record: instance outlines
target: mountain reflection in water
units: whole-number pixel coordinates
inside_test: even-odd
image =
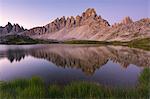
[[[11,62],[10,64],[14,63],[19,62],[19,63],[27,58],[31,58],[32,57],[38,59],[43,59],[40,61],[43,61],[43,66],[44,64],[44,59],[52,64],[53,64],[59,68],[63,68],[68,69],[71,71],[70,69],[75,69],[80,70],[85,74],[85,78],[89,80],[95,79],[93,78],[88,79],[88,76],[94,76],[95,72],[101,70],[102,72],[104,67],[108,65],[109,69],[106,69],[104,73],[113,71],[113,65],[118,67],[118,65],[122,68],[127,69],[128,66],[134,66],[138,69],[136,75],[137,78],[139,74],[142,69],[142,68],[150,66],[150,52],[137,49],[119,46],[106,46],[86,45],[22,45],[18,46],[4,45],[0,45],[0,62],[2,65],[2,60],[6,58]],[[32,63],[32,60],[28,60],[29,62],[31,61]],[[38,64],[34,63],[36,64],[31,64],[33,65]],[[0,70],[2,67],[0,66]],[[81,79],[76,79],[79,80]]]

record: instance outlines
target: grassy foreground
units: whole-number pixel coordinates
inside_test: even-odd
[[[46,86],[42,80],[38,78],[35,77],[29,80],[16,80],[8,83],[4,82],[1,82],[0,85],[0,99],[14,99],[12,98],[19,99],[30,99],[57,98],[96,98],[100,99],[109,98],[114,99],[119,98],[117,99],[123,98],[142,99],[149,99],[150,97],[150,83],[149,85],[150,69],[148,68],[144,69],[144,70],[139,78],[139,84],[136,88],[124,89],[109,88],[96,84],[84,82],[75,82],[65,86],[53,85]]]

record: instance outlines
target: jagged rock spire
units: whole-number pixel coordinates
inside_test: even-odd
[[[129,24],[133,22],[133,20],[128,16],[124,18],[121,23],[124,24]]]
[[[17,33],[25,31],[25,29],[24,28],[19,26],[19,24],[15,24],[13,26],[9,21],[8,24],[4,27],[3,27],[2,31],[1,29],[2,34],[13,33]]]
[[[95,9],[93,8],[88,8],[85,12],[85,16],[86,18],[91,17],[95,17],[97,15]]]
[[[12,29],[13,27],[11,23],[9,21],[8,23],[4,28],[2,32],[5,33],[9,33]]]

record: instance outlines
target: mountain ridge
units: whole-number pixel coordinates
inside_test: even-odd
[[[128,41],[139,38],[145,38],[150,37],[150,18],[144,18],[138,21],[135,21],[135,22],[128,16],[124,18],[121,22],[110,25],[108,21],[102,18],[101,16],[97,15],[96,10],[93,8],[88,8],[87,10],[80,15],[78,15],[75,17],[72,16],[67,18],[64,16],[60,18],[56,18],[55,20],[50,23],[46,24],[45,26],[37,27],[32,28],[28,30],[24,30],[24,28],[21,32],[17,31],[15,31],[15,33],[18,32],[19,35],[23,35],[28,36],[35,39],[45,39],[43,40],[51,39],[63,41],[68,40],[88,40],[107,41]],[[5,33],[1,33],[1,29],[2,31],[1,27],[0,30],[0,34],[4,34]]]
[[[7,26],[6,24],[3,28],[1,25],[0,30],[0,36],[4,36],[8,34],[8,35],[12,35],[20,33],[28,29],[25,29],[21,26],[18,24],[13,24],[13,25],[9,22],[8,21]]]

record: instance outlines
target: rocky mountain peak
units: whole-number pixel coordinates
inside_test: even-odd
[[[19,33],[25,31],[25,29],[24,28],[19,26],[19,24],[14,24],[13,26],[9,21],[8,23],[4,28],[3,26],[0,30],[0,34],[3,34],[4,35],[10,33],[8,34],[12,34]],[[0,36],[1,36],[2,35],[0,35]]]
[[[18,32],[16,33],[24,31],[24,28],[19,26],[19,24],[14,24],[12,28],[11,32]]]
[[[115,23],[111,26],[114,28],[124,25],[126,25],[134,22],[133,21],[128,15],[127,17],[123,18],[123,20],[119,23]]]
[[[8,27],[6,26],[11,27],[12,27],[12,25],[9,21],[5,27]]]
[[[97,15],[96,10],[93,8],[89,8],[84,12],[82,13],[81,20],[81,25],[88,25],[93,28],[97,28],[100,29],[105,28],[109,26],[110,26],[108,22],[109,21],[107,21],[103,19],[102,18],[102,17]],[[78,19],[80,19],[79,16]]]
[[[93,8],[88,8],[85,12],[84,11],[85,15],[86,18],[90,17],[94,17],[98,14],[96,14],[96,10]]]
[[[78,26],[82,23],[81,22],[82,17],[78,15],[77,15],[75,20],[76,22],[76,26]]]
[[[128,16],[124,18],[121,23],[124,24],[129,24],[133,22],[133,20]]]
[[[13,27],[11,23],[9,21],[6,26],[5,27],[5,28],[10,29]]]
[[[13,27],[11,23],[9,21],[8,23],[4,28],[2,32],[3,33],[9,33]]]

